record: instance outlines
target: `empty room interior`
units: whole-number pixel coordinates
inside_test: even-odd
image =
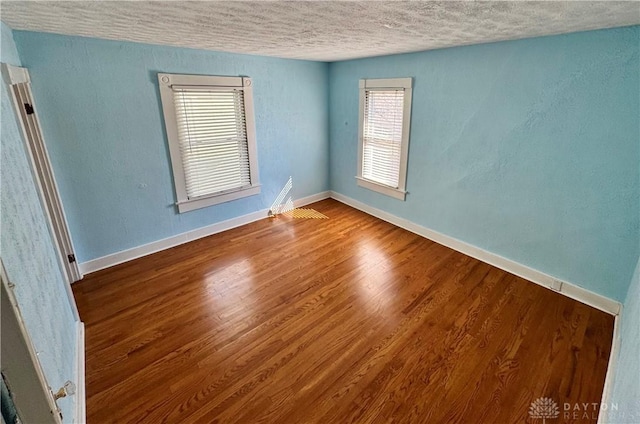
[[[449,1],[4,1],[0,2],[2,82],[1,101],[2,423],[593,423],[640,424],[640,1],[467,2]]]

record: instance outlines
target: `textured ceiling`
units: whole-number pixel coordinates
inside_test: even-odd
[[[0,18],[13,29],[38,31],[177,46],[290,58],[330,61],[432,49],[446,47],[636,24],[640,24],[640,3],[607,1],[591,2],[574,1],[516,2],[396,1],[354,1],[346,2],[324,1],[238,1],[234,2],[176,1],[151,2],[141,1],[92,1],[16,2],[3,0],[0,4]]]

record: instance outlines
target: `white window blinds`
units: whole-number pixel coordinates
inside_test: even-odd
[[[240,189],[251,186],[251,177],[243,90],[226,87],[207,87],[203,88],[183,86],[172,86],[173,92],[179,146],[184,172],[186,190],[188,199],[192,199]]]
[[[369,180],[394,188],[398,188],[402,153],[404,94],[404,89],[386,89],[372,90],[366,89],[365,94],[364,117],[362,139],[362,177]]]

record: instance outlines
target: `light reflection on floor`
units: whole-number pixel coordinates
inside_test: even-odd
[[[388,315],[385,312],[388,308],[390,300],[389,295],[389,285],[395,284],[394,280],[396,276],[392,269],[390,261],[384,252],[380,240],[374,239],[363,239],[358,242],[357,247],[357,256],[360,272],[357,279],[360,283],[358,289],[362,302],[362,306],[372,313]]]
[[[211,307],[215,310],[223,325],[233,315],[244,310],[250,309],[256,306],[254,279],[256,271],[250,258],[244,257],[238,257],[234,262],[208,272],[204,279],[206,286],[205,294],[210,302]]]

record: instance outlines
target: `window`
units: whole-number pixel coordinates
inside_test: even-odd
[[[359,150],[357,182],[359,186],[382,193],[401,200],[405,199],[406,178],[410,124],[412,89],[412,78],[400,78],[398,79],[378,79],[360,80]]]
[[[255,136],[251,79],[243,77],[228,77],[158,74],[163,109],[170,151],[178,208],[180,213],[260,193]]]

